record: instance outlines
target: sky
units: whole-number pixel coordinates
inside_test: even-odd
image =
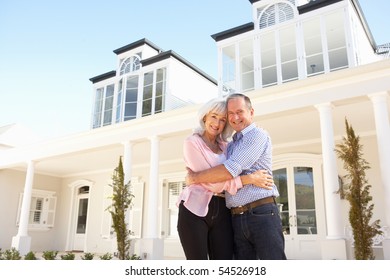
[[[249,0],[120,0],[70,0],[64,1],[42,0],[0,0],[0,127],[14,123],[18,123],[30,129],[43,138],[54,138],[90,130],[93,94],[93,85],[89,79],[115,69],[116,65],[116,57],[114,50],[144,38],[152,42],[164,50],[172,50],[213,77],[217,78],[217,51],[216,44],[211,35],[252,21],[252,8]],[[377,45],[390,42],[390,30],[384,23],[390,13],[390,0],[359,0]]]

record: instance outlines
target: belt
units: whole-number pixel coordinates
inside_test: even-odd
[[[223,193],[214,193],[213,196],[222,197],[220,198],[225,198],[225,194]]]
[[[275,197],[273,196],[269,197],[266,197],[255,201],[242,206],[234,207],[231,208],[231,211],[232,215],[238,215],[243,214],[252,209],[266,204],[272,203],[276,203],[275,201]]]

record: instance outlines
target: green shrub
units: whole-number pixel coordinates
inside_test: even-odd
[[[83,260],[93,260],[94,256],[94,254],[90,253],[84,253],[83,257],[82,255],[81,258]]]
[[[111,260],[113,258],[112,254],[108,253],[107,253],[102,256],[100,256],[100,259],[103,260]]]
[[[128,260],[142,260],[140,256],[135,255],[137,254],[132,254],[134,255],[128,257]]]
[[[29,252],[25,255],[24,260],[37,260],[37,259],[34,252],[31,251]]]
[[[14,248],[10,249],[12,250],[6,250],[2,254],[0,249],[0,260],[20,260],[21,258],[19,251]]]
[[[68,254],[62,255],[60,256],[61,260],[74,260],[75,258],[75,254],[71,252],[66,253]]]
[[[44,251],[42,257],[46,260],[55,260],[57,256],[58,252],[59,251]]]

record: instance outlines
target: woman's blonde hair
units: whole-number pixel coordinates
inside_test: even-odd
[[[195,128],[193,132],[201,135],[204,133],[205,129],[205,119],[206,115],[212,112],[223,115],[227,115],[226,99],[222,98],[215,98],[210,100],[201,107],[198,112],[198,115],[199,127]],[[226,142],[233,132],[233,130],[229,124],[227,119],[226,122],[224,129],[220,135],[221,140],[225,141]]]

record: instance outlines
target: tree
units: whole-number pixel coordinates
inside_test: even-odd
[[[112,223],[112,227],[116,233],[118,254],[118,258],[121,260],[130,259],[130,248],[131,244],[130,237],[130,231],[126,222],[126,213],[131,205],[133,197],[134,197],[130,189],[130,181],[125,184],[124,179],[124,174],[122,160],[120,156],[118,165],[115,169],[112,178],[112,182],[111,186],[113,189],[112,204],[108,209],[111,215],[113,224]]]
[[[345,119],[347,137],[343,137],[342,143],[337,145],[336,152],[338,156],[344,163],[344,167],[348,173],[344,177],[350,182],[346,184],[345,197],[350,202],[349,219],[352,229],[354,241],[354,254],[356,260],[361,260],[374,259],[373,251],[372,247],[373,243],[373,237],[382,233],[380,230],[380,220],[377,220],[370,224],[373,213],[374,204],[370,204],[372,198],[369,192],[371,187],[367,182],[365,171],[370,168],[369,164],[362,156],[362,146],[360,143],[360,138],[356,136],[354,130]]]

